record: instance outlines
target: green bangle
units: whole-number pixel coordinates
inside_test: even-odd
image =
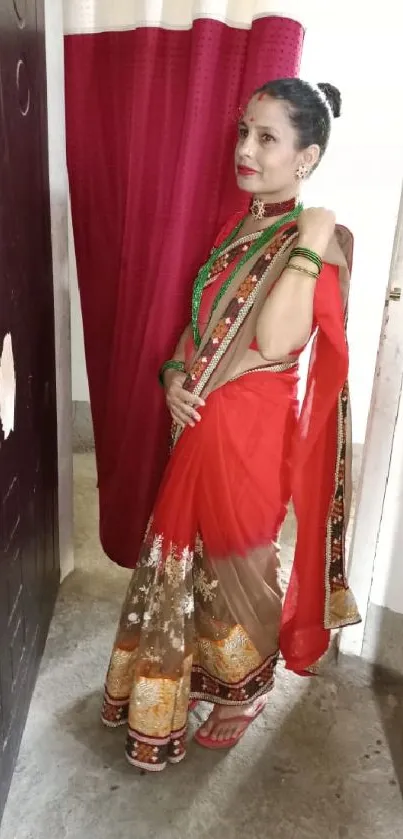
[[[185,366],[184,362],[172,359],[165,362],[162,366],[159,372],[159,380],[162,387],[164,387],[164,375],[166,371],[170,369],[175,370],[179,372],[185,372]]]
[[[313,263],[317,268],[319,272],[322,270],[323,264],[322,259],[313,251],[307,248],[297,246],[291,251],[290,259],[296,256],[302,257]]]

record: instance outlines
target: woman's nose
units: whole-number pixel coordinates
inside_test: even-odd
[[[242,146],[242,153],[245,157],[250,158],[253,156],[254,150],[254,142],[251,136],[248,136],[245,140]]]

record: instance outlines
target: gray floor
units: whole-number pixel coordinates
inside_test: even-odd
[[[212,753],[190,744],[187,761],[156,776],[142,776],[126,763],[123,752],[124,730],[106,731],[98,722],[102,683],[128,573],[111,565],[102,555],[97,542],[97,513],[93,461],[90,454],[76,457],[77,570],[62,587],[1,830],[0,839],[178,839],[182,837],[217,839],[386,839],[403,838],[403,808],[401,787],[403,783],[403,688],[386,682],[372,689],[353,663],[318,680],[303,680],[281,671],[267,711],[248,732],[240,746],[228,754]],[[291,557],[292,521],[284,534],[286,559]]]

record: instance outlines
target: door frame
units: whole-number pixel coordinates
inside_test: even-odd
[[[73,525],[73,468],[72,413],[71,316],[71,294],[70,296],[68,221],[69,193],[66,153],[64,61],[64,9],[63,0],[44,0],[47,92],[49,179],[54,297],[56,382],[58,466],[59,549],[61,580],[74,570]]]
[[[395,232],[380,340],[376,363],[373,387],[357,495],[357,501],[349,559],[349,579],[362,619],[362,623],[343,629],[339,635],[339,650],[342,654],[361,656],[363,651],[366,623],[371,596],[371,591],[390,469],[396,425],[403,383],[403,297],[399,300],[394,300],[390,293],[395,289],[403,289],[403,185]]]

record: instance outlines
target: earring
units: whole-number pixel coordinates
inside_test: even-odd
[[[297,169],[295,175],[298,181],[299,180],[304,180],[308,175],[310,170],[309,170],[308,166],[304,164],[300,164]]]

